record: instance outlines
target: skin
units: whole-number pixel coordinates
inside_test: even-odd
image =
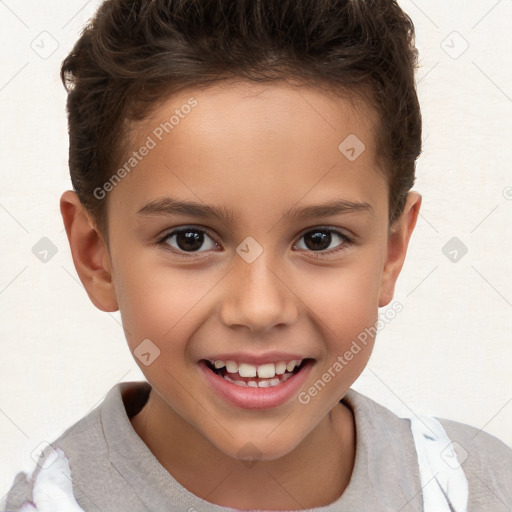
[[[163,466],[188,490],[210,502],[227,507],[287,510],[324,506],[336,500],[347,487],[352,473],[356,446],[353,413],[340,400],[364,369],[373,348],[373,339],[306,405],[293,398],[280,406],[264,410],[244,409],[227,403],[210,388],[198,370],[197,361],[213,353],[279,350],[312,358],[316,361],[301,391],[307,391],[366,328],[376,325],[379,309],[391,301],[421,205],[421,195],[410,191],[403,214],[391,227],[388,222],[388,189],[376,156],[374,130],[377,118],[365,103],[338,98],[319,88],[282,83],[266,84],[226,82],[203,89],[182,91],[158,106],[151,116],[132,129],[133,149],[139,148],[159,123],[193,96],[199,103],[108,195],[108,245],[72,190],[61,195],[61,210],[77,272],[92,302],[103,311],[120,311],[130,351],[149,338],[162,352],[149,367],[136,360],[153,389],[146,405],[131,420],[132,426]],[[168,196],[232,209],[234,224],[180,215],[143,216],[136,213],[148,202]],[[371,209],[303,220],[284,217],[287,210],[337,199],[369,203]],[[192,252],[175,238],[159,243],[163,236],[182,226],[207,229],[200,251]],[[352,163],[337,148],[349,134],[356,134],[367,149]],[[255,239],[264,251],[253,263],[247,263],[235,250],[248,235]],[[351,243],[335,235],[318,251],[308,234],[326,226],[350,238]],[[252,466],[244,463],[240,450],[250,442],[260,453]]]

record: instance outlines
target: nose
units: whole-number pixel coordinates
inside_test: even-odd
[[[290,325],[296,321],[298,314],[298,299],[294,293],[292,283],[287,281],[287,277],[271,262],[266,258],[264,253],[251,263],[248,263],[241,258],[235,258],[234,264],[226,279],[226,284],[222,299],[220,314],[223,323],[229,327],[247,327],[251,332],[260,333],[269,331],[276,327]]]

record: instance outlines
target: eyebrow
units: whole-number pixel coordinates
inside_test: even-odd
[[[184,201],[170,197],[166,197],[149,202],[138,211],[137,215],[157,216],[178,215],[180,214],[198,218],[214,218],[228,225],[229,226],[233,224],[234,214],[233,210],[226,208],[194,202]],[[294,206],[283,215],[283,218],[296,220],[302,219],[331,216],[341,214],[369,212],[374,211],[370,203],[349,201],[340,199],[321,204],[305,206],[301,208]]]
[[[364,202],[357,202],[340,199],[325,203],[324,204],[312,205],[301,208],[293,207],[284,214],[283,218],[300,219],[331,216],[339,214],[357,213],[366,212],[372,212],[373,210],[372,206],[368,203]]]
[[[158,199],[150,202],[141,208],[137,213],[138,215],[159,216],[180,214],[200,218],[215,218],[229,225],[233,223],[234,214],[233,210],[221,207],[211,206],[196,202],[188,202],[169,197]]]

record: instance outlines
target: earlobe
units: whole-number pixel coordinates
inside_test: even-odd
[[[73,261],[79,277],[90,299],[97,308],[106,312],[118,311],[118,305],[111,273],[110,258],[107,246],[87,211],[80,202],[76,192],[68,190],[62,194],[60,201],[60,208],[72,254]]]
[[[383,307],[389,304],[393,298],[395,285],[398,277],[403,266],[410,238],[415,227],[419,213],[422,199],[420,194],[416,192],[410,192],[407,197],[407,200],[403,211],[400,217],[392,226],[388,237],[387,255],[382,275],[378,307]]]

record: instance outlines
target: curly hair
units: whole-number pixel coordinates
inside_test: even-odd
[[[94,191],[107,181],[127,151],[131,123],[144,118],[160,101],[183,88],[203,86],[231,78],[262,82],[293,78],[305,83],[364,98],[377,114],[378,124],[375,129],[379,159],[389,187],[389,222],[393,223],[403,210],[407,194],[414,184],[416,160],[421,152],[422,122],[415,81],[418,53],[415,47],[415,34],[413,22],[394,0],[106,0],[101,5],[62,64],[61,77],[68,93],[69,164],[72,183],[82,204],[91,214],[101,232],[107,233],[106,202],[95,197]]]

